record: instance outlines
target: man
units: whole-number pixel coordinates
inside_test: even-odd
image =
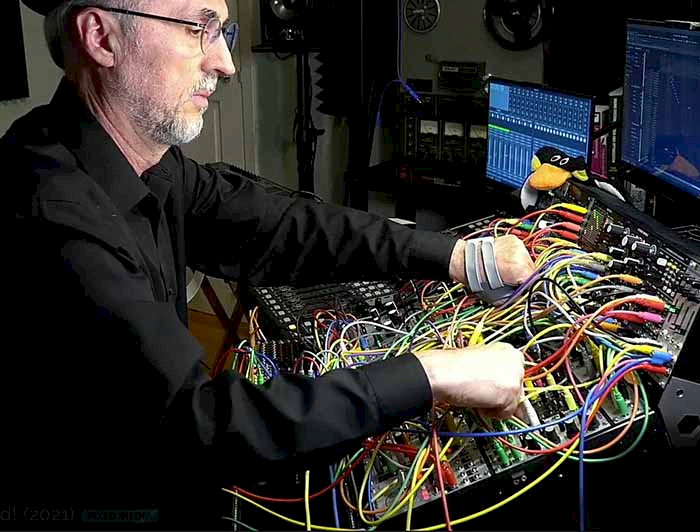
[[[464,243],[443,235],[413,231],[368,214],[302,200],[268,196],[245,179],[232,182],[184,157],[177,145],[191,141],[202,129],[202,116],[219,77],[235,74],[230,51],[233,33],[225,0],[97,0],[93,1],[23,0],[27,6],[46,16],[47,37],[53,57],[66,73],[51,103],[16,121],[1,141],[15,220],[9,239],[14,279],[9,288],[14,317],[10,330],[24,352],[6,357],[5,418],[12,459],[3,473],[4,488],[20,506],[74,511],[69,528],[80,526],[85,510],[157,508],[162,527],[209,528],[218,510],[205,506],[216,489],[287,468],[339,458],[365,438],[427,411],[434,400],[483,409],[500,417],[511,415],[519,402],[523,372],[522,354],[507,344],[467,349],[410,354],[355,370],[339,370],[314,380],[292,377],[278,377],[263,387],[254,386],[230,372],[211,380],[199,364],[203,351],[187,330],[184,273],[186,265],[209,274],[254,283],[296,283],[384,277],[397,274],[465,282]],[[496,259],[504,281],[515,285],[532,274],[533,265],[519,240],[497,240]]]

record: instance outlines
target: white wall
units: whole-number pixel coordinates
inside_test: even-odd
[[[429,54],[439,61],[449,61],[486,62],[486,72],[495,76],[539,83],[542,82],[543,68],[543,52],[541,43],[525,51],[510,51],[501,47],[486,29],[483,18],[483,8],[486,0],[440,0],[441,16],[437,27],[429,33],[419,34],[411,31],[404,24],[404,46],[403,69],[405,78],[423,78],[432,79],[437,90],[437,76],[438,66],[425,60],[425,56]]]
[[[27,8],[20,3],[23,29],[29,86],[29,98],[7,102],[0,102],[0,135],[1,137],[15,120],[36,106],[49,102],[53,95],[62,75],[62,71],[52,63],[44,38],[43,27],[43,18]]]
[[[239,9],[241,28],[241,75],[245,90],[244,96],[247,100],[245,121],[247,129],[246,140],[254,144],[254,153],[247,159],[250,163],[248,170],[294,189],[298,188],[297,153],[293,130],[297,101],[296,57],[280,60],[271,53],[252,53],[249,49],[261,43],[260,26],[260,0],[239,0]],[[347,124],[343,121],[316,112],[318,101],[314,98],[312,102],[312,117],[315,127],[326,131],[318,140],[314,174],[315,192],[326,201],[337,203],[342,202],[342,181],[347,162]],[[318,64],[313,53],[310,62],[312,82],[317,79],[315,72]]]

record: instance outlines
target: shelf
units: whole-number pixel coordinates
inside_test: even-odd
[[[366,182],[368,191],[373,191],[406,194],[413,196],[418,195],[431,191],[441,194],[450,194],[482,181],[482,176],[466,163],[452,163],[444,161],[429,162],[385,161],[372,166],[368,170]],[[404,178],[400,176],[399,171],[401,165],[411,166],[413,178]]]
[[[252,53],[301,53],[305,52],[310,53],[318,53],[321,49],[318,47],[305,47],[300,43],[295,43],[292,42],[288,43],[279,43],[273,44],[269,43],[256,45],[251,48]]]

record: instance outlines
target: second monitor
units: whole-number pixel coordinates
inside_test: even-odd
[[[594,98],[544,88],[540,85],[496,78],[491,78],[489,86],[488,135],[486,177],[513,188],[519,188],[530,173],[533,154],[543,146],[558,148],[571,156],[583,156],[590,163]]]

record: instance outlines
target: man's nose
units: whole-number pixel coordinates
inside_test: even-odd
[[[236,70],[231,52],[227,45],[225,40],[222,35],[208,52],[206,59],[206,71],[209,72],[214,71],[221,77],[228,77],[233,76],[236,72]]]

